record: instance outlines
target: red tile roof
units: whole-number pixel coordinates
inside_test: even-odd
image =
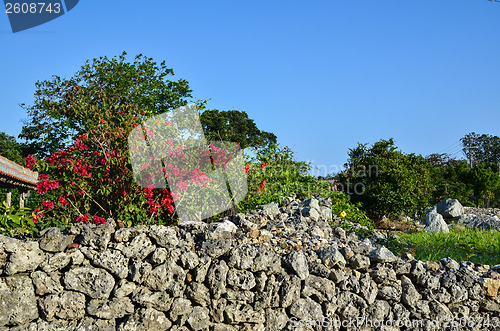
[[[38,181],[38,173],[21,166],[14,162],[9,160],[1,155],[0,158],[0,186],[5,187],[17,187],[30,188],[35,189]]]

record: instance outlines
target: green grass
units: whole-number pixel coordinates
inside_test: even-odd
[[[493,265],[500,264],[500,231],[473,230],[468,228],[450,228],[450,233],[429,233],[425,232],[403,233],[398,233],[399,241],[393,235],[389,235],[387,240],[381,243],[384,244],[396,254],[400,254],[404,252],[409,252],[413,254],[415,258],[424,261],[433,261],[437,262],[443,258],[450,257],[459,262],[468,260],[474,263],[486,265]]]

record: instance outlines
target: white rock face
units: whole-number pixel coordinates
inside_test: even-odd
[[[427,225],[424,229],[425,231],[430,232],[442,232],[449,233],[449,231],[448,227],[441,214],[434,212],[430,211],[424,218],[425,221]]]

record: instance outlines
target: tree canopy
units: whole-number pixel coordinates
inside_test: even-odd
[[[125,51],[120,56],[111,58],[105,57],[95,58],[91,61],[87,61],[75,75],[68,79],[54,75],[51,80],[39,81],[36,84],[35,100],[33,105],[28,107],[23,105],[28,112],[28,118],[25,122],[19,137],[25,139],[28,143],[31,153],[36,153],[40,156],[47,156],[58,150],[66,148],[71,145],[75,138],[88,130],[102,113],[113,117],[110,111],[125,107],[133,107],[135,117],[143,119],[187,104],[191,94],[188,82],[182,79],[176,80],[168,80],[174,74],[173,70],[167,67],[164,61],[159,65],[150,58],[146,57],[141,54],[137,55],[132,63],[127,62]]]
[[[0,155],[16,163],[24,166],[23,149],[23,145],[16,141],[15,137],[9,135],[4,132],[0,132]]]
[[[473,132],[464,136],[461,140],[463,147],[463,152],[469,160],[472,156],[473,163],[483,163],[500,164],[500,137],[486,134],[479,135]]]
[[[253,120],[249,118],[247,113],[243,111],[233,110],[226,111],[212,110],[206,110],[201,114],[200,119],[207,139],[213,141],[219,140],[236,142],[240,143],[241,148],[251,147],[260,148],[267,147],[271,144],[276,143],[277,139],[273,133],[259,130]]]

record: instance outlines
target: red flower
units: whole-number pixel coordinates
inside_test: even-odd
[[[261,167],[263,169],[269,164],[266,162],[262,164]]]
[[[28,169],[33,169],[31,168],[35,165],[36,161],[32,155],[29,155],[25,158],[26,166]]]
[[[266,183],[265,179],[261,184],[260,189],[259,188],[258,193],[261,193],[263,190],[266,184]]]
[[[102,224],[104,224],[106,221],[106,219],[95,215],[93,217],[93,223],[97,225]]]
[[[76,222],[83,222],[88,223],[88,222],[90,218],[90,216],[86,214],[84,215],[78,216],[76,220]]]
[[[250,171],[250,166],[251,165],[247,164],[244,169],[245,173],[248,173],[249,169]]]
[[[177,185],[182,192],[183,190],[183,192],[187,190],[187,184],[184,182],[179,182]]]
[[[32,216],[29,218],[35,223],[37,223],[42,220],[41,219],[43,216],[43,212],[38,208],[36,208],[33,212]]]
[[[42,203],[41,203],[44,209],[45,210],[49,211],[53,209],[54,207],[54,202],[50,201],[47,201],[43,200]]]
[[[58,202],[62,204],[60,205],[68,205],[69,203],[69,202],[65,197],[61,196],[60,198],[59,196]]]

